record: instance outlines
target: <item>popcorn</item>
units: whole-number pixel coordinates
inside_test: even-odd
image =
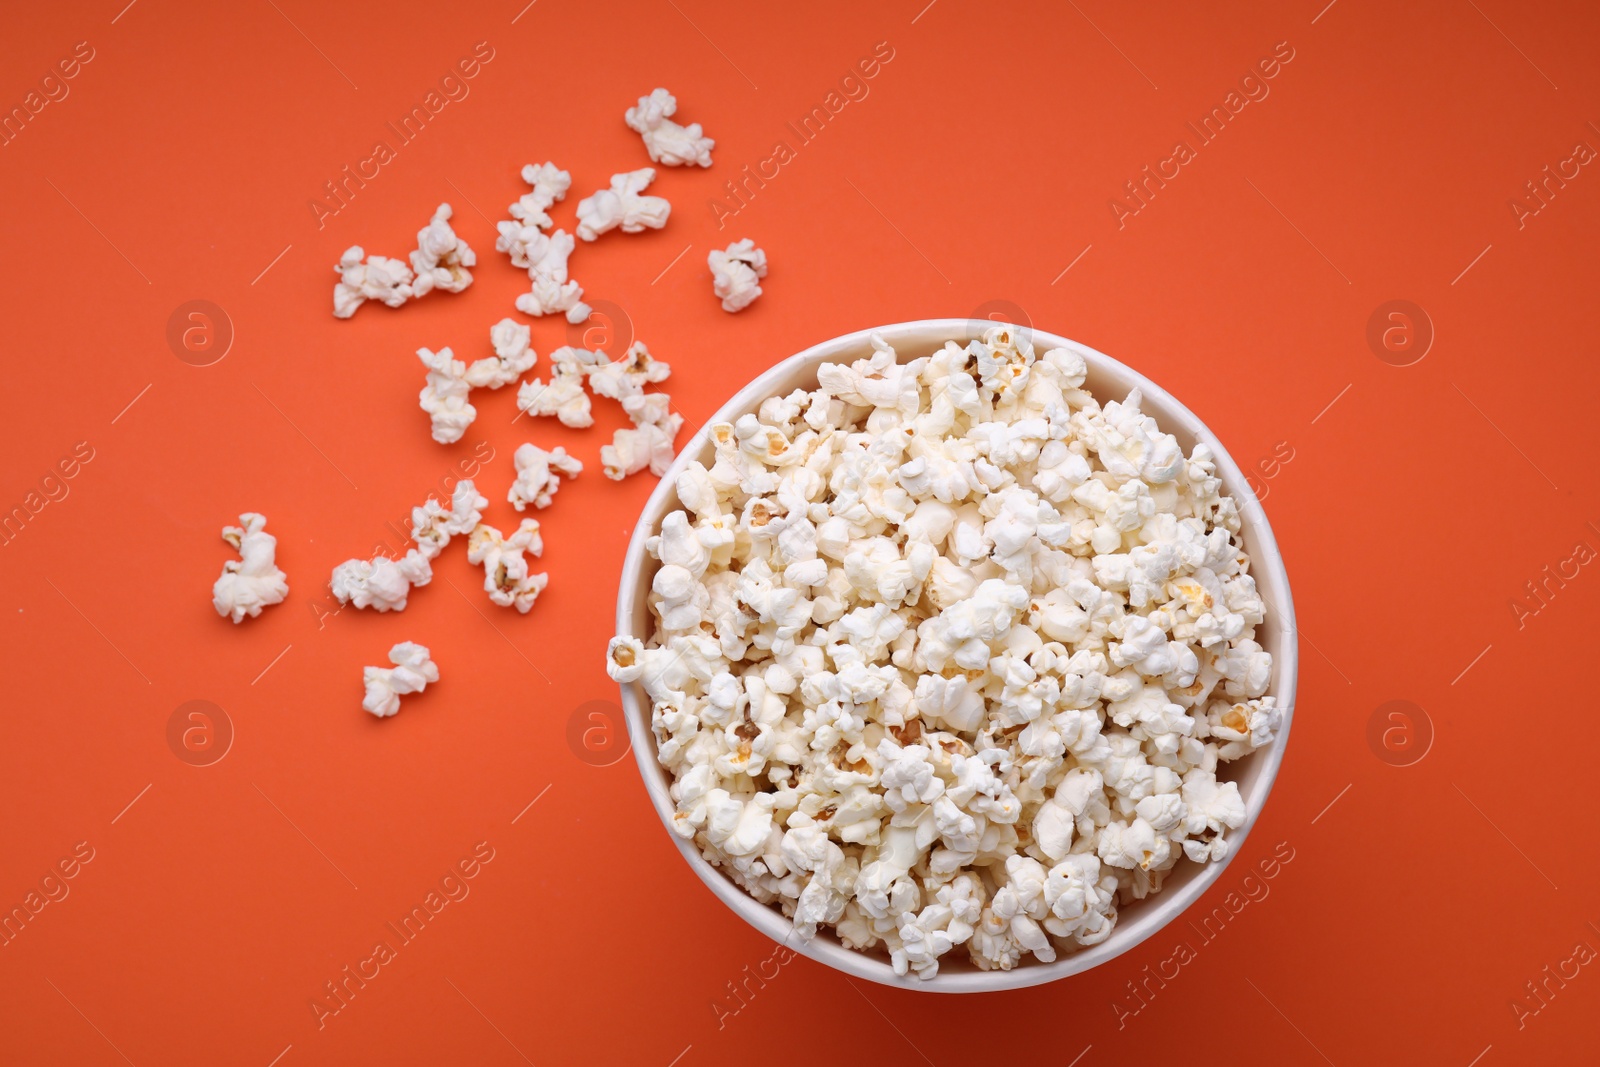
[[[480,522],[479,509],[487,505],[488,500],[479,494],[471,480],[462,480],[455,486],[451,509],[447,512],[432,498],[412,511],[412,536],[417,545],[398,560],[382,556],[369,560],[351,559],[335,567],[330,582],[331,591],[341,604],[352,604],[359,609],[372,608],[381,612],[405,609],[411,588],[428,585],[432,577],[431,561],[441,553],[452,537],[467,533]]]
[[[818,367],[818,388],[766,399],[757,411],[707,428],[713,459],[688,465],[675,482],[679,504],[644,547],[658,563],[648,595],[653,631],[611,639],[607,673],[648,696],[658,761],[672,774],[673,828],[757,899],[780,908],[803,938],[830,926],[847,947],[885,952],[897,973],[932,978],[951,952],[986,970],[1048,962],[1107,939],[1123,906],[1157,892],[1177,863],[1226,860],[1247,814],[1242,795],[1218,768],[1275,742],[1284,715],[1270,689],[1273,659],[1254,638],[1267,614],[1242,549],[1240,519],[1203,444],[1187,456],[1142,408],[1139,393],[1102,405],[1085,390],[1085,360],[1065,348],[1037,354],[1026,339],[1004,326],[905,363],[878,337],[866,359]],[[562,357],[571,382],[620,401],[635,426],[602,451],[607,476],[668,467],[678,422],[644,351],[619,360],[577,351]]]
[[[458,441],[476,417],[476,409],[468,400],[471,386],[467,380],[466,363],[455,359],[451,348],[445,347],[436,353],[426,348],[419,348],[416,354],[428,371],[425,385],[419,394],[420,406],[430,416],[433,440],[446,445]]]
[[[637,233],[647,228],[661,229],[670,215],[670,204],[664,198],[643,195],[643,191],[654,181],[655,170],[647,167],[635,171],[613,174],[609,188],[603,189],[580,201],[577,210],[578,217],[577,236],[585,241],[594,241],[601,235],[620,226],[624,233]]]
[[[530,292],[519,295],[514,303],[517,309],[535,317],[563,312],[569,322],[576,324],[587,320],[592,309],[581,300],[583,288],[568,277],[568,260],[575,246],[574,238],[564,230],[558,230],[548,236],[531,227],[522,227],[507,244],[515,264],[526,267],[533,284]]]
[[[646,469],[660,478],[672,464],[672,444],[683,426],[683,416],[672,411],[672,399],[666,394],[646,394],[645,387],[668,379],[673,369],[653,356],[642,341],[635,341],[620,360],[611,360],[605,353],[565,347],[549,354],[553,369],[549,383],[536,378],[517,389],[517,406],[526,413],[558,417],[564,426],[585,427],[595,423],[586,386],[596,395],[618,401],[634,426],[616,431],[610,443],[599,449],[604,474],[615,481]]]
[[[564,199],[571,185],[571,174],[548,161],[540,165],[526,164],[521,171],[522,180],[532,187],[531,191],[523,195],[509,210],[515,220],[547,231],[554,225],[546,210],[555,203]]]
[[[548,384],[536,378],[519,386],[516,403],[519,409],[533,416],[556,416],[563,425],[575,428],[586,428],[593,423],[590,397],[584,388],[588,373],[585,358],[592,359],[596,354],[564,346],[552,353],[550,358],[554,368]]]
[[[709,253],[707,262],[713,276],[714,294],[721,299],[723,310],[731,313],[741,311],[763,293],[758,281],[767,275],[766,252],[755,247],[751,239],[746,238],[732,244],[723,250],[714,249]]]
[[[467,268],[476,265],[475,252],[456,235],[449,223],[453,210],[447,202],[439,206],[429,223],[418,234],[418,248],[409,255],[414,274],[413,292],[416,297],[422,297],[434,289],[458,293],[471,285],[472,277]]]
[[[438,667],[431,659],[431,653],[427,647],[411,642],[403,642],[393,646],[388,655],[393,668],[365,667],[363,673],[365,695],[362,707],[367,711],[381,718],[396,715],[400,706],[400,696],[423,691],[427,684],[437,682],[440,678]]]
[[[581,301],[582,287],[568,277],[568,259],[575,245],[573,237],[562,229],[548,234],[554,224],[547,211],[555,202],[564,199],[571,183],[570,174],[547,162],[543,164],[525,166],[520,175],[533,188],[509,208],[512,219],[497,223],[496,250],[509,255],[513,265],[527,270],[533,284],[530,292],[520,295],[516,301],[517,309],[535,317],[564,312],[569,322],[578,323],[587,320],[591,309]]]
[[[348,319],[365,300],[376,300],[391,308],[400,306],[414,295],[412,270],[402,261],[376,255],[367,258],[362,247],[357,244],[344,251],[335,270],[341,277],[334,289],[334,314],[336,318]]]
[[[676,432],[681,423],[681,416],[674,415],[671,422],[664,424],[642,424],[632,430],[622,429],[615,432],[613,442],[600,448],[604,475],[613,480],[619,480],[648,468],[657,477],[664,476],[674,457],[673,443]]]
[[[411,535],[418,547],[418,552],[430,561],[438,556],[448,544],[452,537],[470,534],[481,521],[481,509],[489,502],[477,491],[473,480],[466,479],[456,482],[450,509],[446,510],[433,498],[413,509]]]
[[[497,251],[507,254],[513,265],[526,270],[545,257],[549,245],[549,239],[538,223],[503,220],[496,224],[498,235],[495,246]]]
[[[670,166],[698,165],[703,168],[711,166],[711,151],[715,144],[714,140],[703,136],[701,125],[697,122],[684,127],[671,120],[677,109],[676,98],[663,88],[657,88],[650,95],[639,98],[637,105],[625,111],[625,123],[641,135],[650,158],[654,162]]]
[[[1097,944],[1108,937],[1116,921],[1115,897],[1118,886],[1116,878],[1109,874],[1101,875],[1102,865],[1093,853],[1075,853],[1066,857],[1049,870],[1044,889],[1044,901],[1051,914],[1042,923],[1047,932],[1057,939],[1070,939],[1085,947]]]
[[[548,507],[560,485],[560,475],[565,474],[570,480],[583,470],[582,462],[567,455],[565,448],[561,445],[548,452],[530,443],[525,443],[516,450],[513,457],[517,475],[508,495],[509,502],[519,511],[523,511],[531,504],[538,509]]]
[[[652,357],[644,343],[635,341],[622,359],[614,362],[607,360],[603,353],[595,353],[593,361],[585,365],[589,375],[589,386],[596,395],[618,400],[641,393],[645,385],[665,381],[670,375],[670,365]]]
[[[618,480],[647,468],[658,477],[664,476],[674,459],[673,443],[683,423],[683,416],[669,411],[666,394],[654,394],[649,397],[637,395],[624,400],[624,408],[634,423],[634,428],[615,431],[612,443],[601,447],[602,470],[606,477]]]
[[[442,444],[458,442],[478,414],[469,399],[471,388],[498,389],[517,380],[537,362],[537,354],[529,347],[530,327],[507,318],[491,327],[490,334],[495,355],[469,364],[456,359],[448,346],[436,353],[426,348],[417,349],[417,356],[427,369],[426,383],[419,395],[420,407],[430,415],[432,438]]]
[[[491,343],[495,352],[494,357],[476,360],[467,367],[463,376],[469,387],[497,389],[516,381],[536,364],[537,354],[530,346],[531,329],[528,325],[518,323],[509,318],[504,318],[490,329]]]
[[[1232,760],[1273,742],[1281,720],[1281,711],[1276,706],[1276,697],[1267,697],[1229,705],[1221,701],[1213,701],[1207,708],[1207,728],[1211,737],[1224,741],[1219,750],[1219,758]]]
[[[671,410],[670,397],[663,393],[644,394],[644,386],[666,380],[670,375],[670,365],[653,357],[642,342],[635,342],[620,361],[608,361],[603,352],[588,354],[593,360],[584,365],[589,385],[596,395],[618,400],[633,424],[633,428],[616,430],[612,444],[601,446],[602,470],[609,479],[618,480],[647,468],[658,477],[663,476],[673,460],[673,444],[684,418]]]
[[[360,245],[352,246],[343,253],[334,270],[341,276],[334,289],[334,315],[338,318],[350,318],[361,304],[368,300],[377,300],[390,307],[399,307],[409,299],[419,298],[436,289],[459,293],[471,284],[472,278],[468,269],[476,264],[475,252],[451,229],[452,208],[447,202],[439,206],[429,223],[418,234],[418,248],[410,254],[410,266],[399,260],[376,255],[368,257]]]
[[[240,554],[240,560],[225,562],[222,573],[213,585],[213,604],[218,613],[238,624],[245,617],[257,617],[265,607],[280,603],[285,599],[288,589],[285,573],[275,565],[276,538],[264,531],[266,518],[258,513],[245,513],[240,515],[241,527],[223,527],[222,538]]]
[[[542,539],[538,521],[525,518],[510,537],[505,537],[495,528],[486,524],[479,524],[470,534],[468,555],[469,563],[483,566],[485,571],[484,587],[492,602],[501,606],[514,607],[525,615],[547,584],[547,576],[543,574],[529,574],[525,551],[536,557],[542,554]]]
[[[405,609],[411,588],[428,585],[432,577],[430,558],[417,549],[410,549],[400,560],[380,556],[371,560],[350,560],[335,567],[330,582],[331,591],[341,604],[351,603],[359,609],[372,608],[381,612]]]

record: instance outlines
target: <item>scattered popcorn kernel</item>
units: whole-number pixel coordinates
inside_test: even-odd
[[[334,569],[330,582],[331,591],[342,604],[349,603],[360,609],[372,608],[378,611],[404,610],[411,588],[427,585],[432,577],[430,558],[414,547],[399,559],[380,557],[370,560],[349,560]]]
[[[401,695],[422,692],[428,684],[439,681],[439,672],[427,647],[411,642],[403,642],[392,647],[388,655],[393,668],[365,667],[363,673],[365,692],[363,709],[379,717],[389,717],[398,713]]]
[[[452,207],[447,203],[439,206],[429,223],[418,234],[418,248],[410,254],[410,267],[403,261],[376,255],[367,257],[361,246],[352,246],[345,251],[335,269],[341,278],[334,288],[334,315],[338,318],[350,318],[361,304],[368,300],[376,300],[390,307],[398,307],[409,299],[419,298],[436,289],[459,293],[471,284],[472,277],[468,268],[476,264],[475,252],[450,227]]]
[[[435,289],[458,293],[471,285],[472,277],[468,269],[476,264],[475,252],[456,235],[449,222],[452,217],[452,207],[446,203],[439,206],[429,223],[418,234],[418,248],[410,254],[410,262],[415,273],[414,296],[420,297]]]
[[[603,473],[610,479],[619,480],[648,468],[657,477],[664,476],[674,457],[674,440],[681,423],[681,416],[673,415],[668,422],[657,424],[643,424],[631,429],[615,430],[613,443],[601,447]]]
[[[586,320],[590,313],[590,307],[582,302],[583,287],[568,277],[568,260],[575,246],[574,238],[564,230],[557,230],[548,236],[533,228],[523,228],[507,246],[512,252],[513,262],[526,267],[532,284],[530,292],[519,295],[514,303],[517,309],[535,317],[563,312],[569,322],[578,323]]]
[[[674,441],[683,424],[683,416],[671,411],[669,395],[662,393],[642,393],[643,382],[664,380],[670,371],[666,364],[652,360],[641,342],[630,347],[628,357],[619,363],[599,365],[590,372],[590,382],[601,395],[617,396],[634,427],[615,431],[612,443],[601,447],[602,470],[606,477],[618,480],[648,468],[657,477],[664,476],[674,459]],[[605,378],[605,393],[598,387],[603,372],[609,372],[613,368],[622,368]]]
[[[525,518],[510,537],[504,537],[496,528],[482,523],[469,536],[468,561],[485,569],[484,587],[491,601],[500,606],[513,607],[526,614],[548,582],[545,574],[529,574],[525,552],[537,557],[542,554],[542,541],[537,520]]]
[[[285,573],[275,565],[276,538],[264,531],[266,517],[257,513],[245,513],[240,516],[241,527],[223,527],[222,538],[240,554],[240,560],[225,562],[222,573],[213,585],[213,604],[219,614],[238,624],[245,617],[257,617],[265,607],[280,603],[285,599],[288,589]]]
[[[637,233],[647,228],[661,229],[670,215],[670,204],[663,198],[642,194],[655,178],[655,170],[649,167],[613,175],[609,189],[603,189],[580,201],[577,210],[578,217],[577,236],[585,241],[595,241],[600,235],[619,227],[626,233]]]
[[[583,469],[583,463],[568,455],[562,445],[548,452],[530,443],[525,443],[516,450],[513,457],[517,475],[508,495],[509,502],[520,512],[530,505],[540,509],[550,506],[553,496],[560,487],[560,475],[565,474],[568,479],[575,478]]]
[[[585,428],[593,424],[591,401],[585,386],[588,371],[583,357],[593,358],[594,354],[564,346],[551,354],[552,376],[548,384],[536,378],[519,386],[516,403],[519,409],[532,416],[555,416],[564,425],[575,428]]]
[[[460,440],[478,414],[469,399],[471,388],[499,389],[515,381],[535,365],[538,355],[529,347],[530,327],[507,318],[490,328],[490,336],[495,355],[469,363],[455,359],[452,349],[446,346],[436,353],[426,348],[417,349],[418,358],[427,369],[426,383],[419,395],[420,406],[430,417],[432,437],[444,445]]]
[[[758,281],[767,275],[766,252],[755,247],[753,241],[747,238],[731,244],[724,250],[713,249],[708,256],[708,265],[713,274],[714,294],[721,299],[723,309],[731,313],[741,311],[763,293]]]
[[[432,498],[413,510],[411,535],[421,555],[430,560],[438,557],[453,537],[469,535],[481,521],[481,509],[489,503],[477,490],[472,479],[464,479],[457,482],[453,492],[451,507],[447,510]]]
[[[563,313],[571,323],[579,323],[587,320],[590,310],[581,300],[583,289],[577,282],[569,279],[567,263],[575,244],[573,237],[562,229],[548,234],[554,224],[547,211],[555,202],[564,199],[571,183],[570,174],[548,163],[524,166],[521,177],[533,188],[508,208],[513,219],[497,222],[496,250],[508,254],[514,266],[528,270],[532,284],[531,291],[518,297],[515,303],[518,309],[533,316]]]
[[[603,353],[596,353],[594,362],[585,364],[590,389],[597,395],[620,401],[628,396],[641,393],[645,385],[665,381],[671,374],[670,366],[652,356],[643,342],[635,341],[620,360],[609,361]]]
[[[361,304],[368,300],[376,300],[391,308],[398,307],[414,295],[412,270],[402,261],[376,255],[366,257],[362,246],[352,246],[343,253],[335,271],[341,276],[334,289],[334,314],[336,318],[349,319]]]
[[[452,350],[447,346],[436,353],[426,348],[419,348],[416,354],[427,369],[426,384],[419,394],[420,406],[430,417],[433,439],[443,445],[459,441],[476,416],[476,410],[468,399],[471,387],[466,378],[467,370],[466,364],[454,358]]]
[[[537,354],[530,346],[531,331],[529,326],[505,317],[490,329],[491,343],[495,353],[493,357],[476,360],[466,368],[464,378],[471,388],[497,389],[516,381],[537,363]]]
[[[670,166],[697,165],[704,168],[711,166],[711,151],[715,144],[714,140],[704,137],[699,123],[682,126],[671,119],[678,109],[675,97],[663,88],[657,88],[647,96],[641,97],[636,106],[625,111],[625,123],[640,134],[652,162]]]
[[[547,213],[548,208],[565,198],[571,184],[571,174],[557,167],[551,161],[537,165],[525,165],[521,172],[522,179],[533,188],[509,208],[510,215],[521,223],[549,231],[553,224]]]

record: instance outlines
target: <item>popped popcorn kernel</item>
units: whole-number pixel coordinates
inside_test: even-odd
[[[614,174],[608,188],[600,190],[579,202],[577,210],[578,215],[577,236],[582,240],[592,242],[601,235],[619,227],[625,233],[637,233],[647,229],[661,229],[670,215],[670,204],[663,198],[645,195],[643,191],[655,180],[655,169],[646,167],[634,171]]]
[[[458,293],[471,285],[472,277],[467,268],[476,265],[476,256],[472,249],[456,235],[449,221],[453,216],[451,205],[444,203],[439,206],[429,223],[418,234],[418,248],[409,255],[415,278],[412,291],[417,298],[435,289]]]
[[[513,457],[517,476],[508,494],[508,500],[519,512],[531,505],[538,509],[550,506],[553,496],[560,486],[560,475],[565,474],[568,479],[574,478],[584,469],[581,461],[569,456],[562,445],[549,452],[527,442],[518,448]]]
[[[493,603],[527,613],[549,581],[545,574],[531,574],[524,552],[536,557],[542,555],[543,544],[538,521],[530,518],[522,521],[509,537],[502,535],[499,530],[486,524],[478,525],[469,536],[468,561],[485,569],[484,588]]]
[[[732,313],[741,311],[763,293],[758,281],[767,276],[767,259],[764,251],[756,247],[751,239],[746,238],[729,245],[725,250],[713,249],[708,255],[708,266],[712,273],[714,294],[721,300],[723,310]]]
[[[265,607],[281,603],[287,595],[288,587],[285,574],[275,563],[276,538],[264,531],[266,517],[258,513],[245,513],[240,516],[241,527],[223,527],[222,538],[242,557],[237,561],[227,561],[213,587],[213,605],[220,615],[238,624],[246,617],[257,617]]]
[[[365,694],[362,707],[379,718],[393,716],[399,711],[401,695],[421,692],[429,684],[439,681],[439,671],[427,647],[411,642],[403,642],[393,646],[388,655],[393,668],[365,667],[363,673]]]
[[[684,166],[697,165],[703,168],[711,166],[711,151],[716,141],[704,136],[699,122],[684,127],[671,119],[677,110],[677,99],[664,88],[658,88],[646,96],[640,97],[637,104],[625,112],[625,123],[640,134],[652,162],[670,166]]]
[[[334,270],[341,276],[334,289],[334,316],[346,320],[367,300],[376,300],[391,308],[398,307],[414,296],[414,273],[404,262],[377,255],[368,257],[361,246],[357,245],[345,250]]]

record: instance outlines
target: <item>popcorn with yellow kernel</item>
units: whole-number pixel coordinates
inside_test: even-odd
[[[241,527],[225,526],[221,536],[240,556],[240,560],[227,562],[213,587],[213,605],[219,614],[238,624],[246,617],[257,617],[265,607],[281,603],[287,595],[288,587],[285,574],[275,563],[276,538],[264,531],[266,517],[258,513],[245,513],[240,516]]]

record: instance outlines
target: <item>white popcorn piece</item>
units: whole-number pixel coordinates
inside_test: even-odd
[[[361,245],[352,246],[345,251],[335,269],[341,278],[334,288],[334,316],[348,319],[366,300],[376,300],[390,307],[398,307],[410,299],[419,298],[436,289],[459,293],[471,284],[472,279],[469,269],[477,263],[473,250],[456,235],[449,222],[452,216],[451,206],[446,203],[440,205],[428,224],[418,234],[418,248],[410,253],[410,263],[377,255],[367,257]]]
[[[541,262],[546,255],[549,245],[549,236],[536,223],[513,220],[502,220],[496,224],[498,235],[496,242],[496,250],[508,255],[513,265],[527,270],[536,262]]]
[[[241,527],[223,527],[222,539],[240,554],[239,561],[227,561],[213,587],[213,604],[218,613],[238,624],[246,617],[257,617],[265,607],[283,602],[288,592],[286,576],[275,564],[276,538],[264,530],[266,517],[258,513],[243,513],[240,517]]]
[[[453,493],[451,507],[447,510],[431,497],[423,505],[413,508],[411,535],[420,554],[430,561],[440,555],[453,537],[468,535],[481,522],[481,509],[489,503],[477,490],[472,479],[465,479],[456,483]]]
[[[350,318],[361,304],[368,300],[376,300],[391,308],[398,307],[414,295],[414,274],[405,262],[377,255],[367,257],[362,247],[358,245],[346,249],[335,269],[340,277],[334,288],[334,317],[344,319]]]
[[[519,222],[548,231],[554,224],[546,212],[553,204],[564,199],[571,186],[571,174],[548,161],[538,165],[529,164],[522,167],[521,178],[533,188],[509,208],[510,214]]]
[[[682,416],[674,415],[667,421],[659,424],[646,423],[630,429],[615,430],[613,442],[600,448],[603,472],[608,479],[619,480],[647,469],[658,477],[663,476],[673,461],[675,436],[681,426]]]
[[[601,235],[619,227],[626,233],[636,233],[648,229],[661,229],[670,215],[671,205],[663,198],[642,194],[655,178],[655,170],[649,167],[612,175],[610,186],[595,193],[579,202],[577,210],[578,217],[577,236],[585,241],[594,241]]]
[[[551,353],[552,375],[549,384],[537,378],[520,385],[517,396],[517,408],[530,415],[557,417],[562,424],[574,428],[585,428],[593,424],[591,399],[585,388],[589,368],[597,354],[564,346]]]
[[[437,289],[458,294],[471,284],[473,278],[467,268],[476,265],[475,253],[454,231],[450,224],[453,214],[451,205],[444,203],[439,206],[429,223],[418,234],[418,248],[410,254],[410,262],[415,275],[413,290],[417,298]]]
[[[497,389],[516,381],[537,363],[537,354],[530,346],[531,330],[529,326],[505,317],[490,329],[491,343],[495,353],[493,357],[476,360],[467,367],[463,376],[467,384],[473,388]]]
[[[670,119],[677,111],[676,98],[663,88],[657,88],[647,96],[639,98],[637,105],[625,111],[625,123],[640,134],[652,162],[670,166],[697,165],[704,168],[711,166],[711,153],[716,141],[704,136],[700,123],[683,126]]]
[[[1042,924],[1050,935],[1087,947],[1103,941],[1111,932],[1117,916],[1115,900],[1118,883],[1113,875],[1101,874],[1102,865],[1094,853],[1076,853],[1067,856],[1050,870],[1045,884],[1044,899],[1050,914]]]
[[[527,268],[532,285],[530,292],[518,295],[515,302],[516,309],[536,317],[563,312],[568,321],[575,324],[587,320],[592,309],[581,300],[583,288],[568,276],[568,260],[575,246],[572,235],[561,229],[548,236],[531,227],[525,226],[511,234],[503,242],[512,255],[513,263]],[[501,223],[502,228],[511,224]]]
[[[664,476],[674,458],[674,441],[683,424],[683,416],[671,411],[669,395],[661,393],[645,394],[641,391],[626,392],[627,388],[639,389],[641,380],[663,380],[666,376],[666,365],[650,359],[642,344],[636,343],[623,363],[605,365],[601,367],[634,366],[637,374],[646,376],[660,372],[658,378],[630,378],[625,370],[621,377],[607,379],[607,387],[625,391],[620,401],[635,426],[615,431],[612,443],[601,447],[603,472],[608,479],[619,480],[648,468],[657,477]],[[597,383],[598,369],[590,375],[591,386]]]
[[[818,368],[818,388],[767,398],[756,412],[707,428],[713,460],[689,464],[675,482],[679,504],[644,547],[658,563],[648,594],[652,631],[615,637],[607,648],[607,673],[649,697],[657,760],[672,774],[673,829],[755,898],[783,909],[802,938],[829,927],[848,948],[885,952],[897,973],[930,978],[953,951],[985,970],[1047,962],[1110,937],[1122,906],[1157,892],[1178,863],[1225,861],[1246,818],[1244,798],[1219,768],[1275,742],[1284,716],[1270,690],[1273,657],[1254,639],[1268,612],[1250,575],[1237,505],[1223,493],[1210,450],[1198,445],[1188,457],[1141,407],[1139,393],[1103,405],[1084,389],[1086,361],[1065,348],[1038,353],[1011,327],[995,326],[979,339],[904,362],[878,337],[866,359]],[[670,462],[674,415],[665,394],[646,392],[651,363],[568,355],[569,375],[621,403],[636,427],[601,452],[609,477]]]
[[[484,587],[492,602],[500,606],[513,607],[525,615],[548,583],[546,574],[530,574],[524,552],[536,557],[542,554],[542,540],[538,521],[525,518],[509,538],[493,527],[483,523],[473,530],[469,538],[468,558],[471,563],[483,566],[485,571]]]
[[[430,649],[410,641],[393,645],[389,653],[391,668],[365,667],[363,673],[365,692],[362,708],[378,717],[390,717],[398,712],[402,695],[422,692],[429,683],[436,683],[440,677],[437,665],[432,661]]]
[[[1258,748],[1271,744],[1281,723],[1282,712],[1276,705],[1276,698],[1271,696],[1228,705],[1214,700],[1207,708],[1207,728],[1211,737],[1224,742],[1219,749],[1219,757],[1226,760],[1239,758]]]
[[[432,577],[430,558],[414,547],[398,560],[382,556],[369,560],[352,559],[335,567],[330,582],[331,591],[342,604],[349,603],[360,609],[372,608],[380,612],[405,609],[411,588],[428,585]]]
[[[420,407],[430,416],[432,437],[438,443],[447,444],[459,441],[476,416],[476,409],[469,401],[470,385],[467,379],[467,365],[455,358],[451,349],[445,346],[436,353],[426,348],[418,348],[417,355],[427,370],[426,383],[419,395]]]
[[[551,505],[553,496],[560,487],[560,475],[564,474],[570,479],[574,478],[584,469],[581,461],[569,456],[562,445],[548,451],[527,442],[516,449],[513,457],[517,476],[508,494],[508,501],[520,512],[531,506],[542,509]]]
[[[723,310],[734,313],[742,310],[763,293],[758,281],[767,276],[767,261],[765,252],[755,247],[751,239],[746,238],[729,245],[725,250],[713,249],[708,255],[708,266],[712,272],[714,293],[720,299]]]
[[[641,394],[645,385],[660,383],[670,376],[671,366],[652,356],[643,342],[635,341],[620,360],[608,361],[603,352],[590,354],[592,361],[582,364],[588,375],[588,385],[595,395],[622,401],[627,397]]]

